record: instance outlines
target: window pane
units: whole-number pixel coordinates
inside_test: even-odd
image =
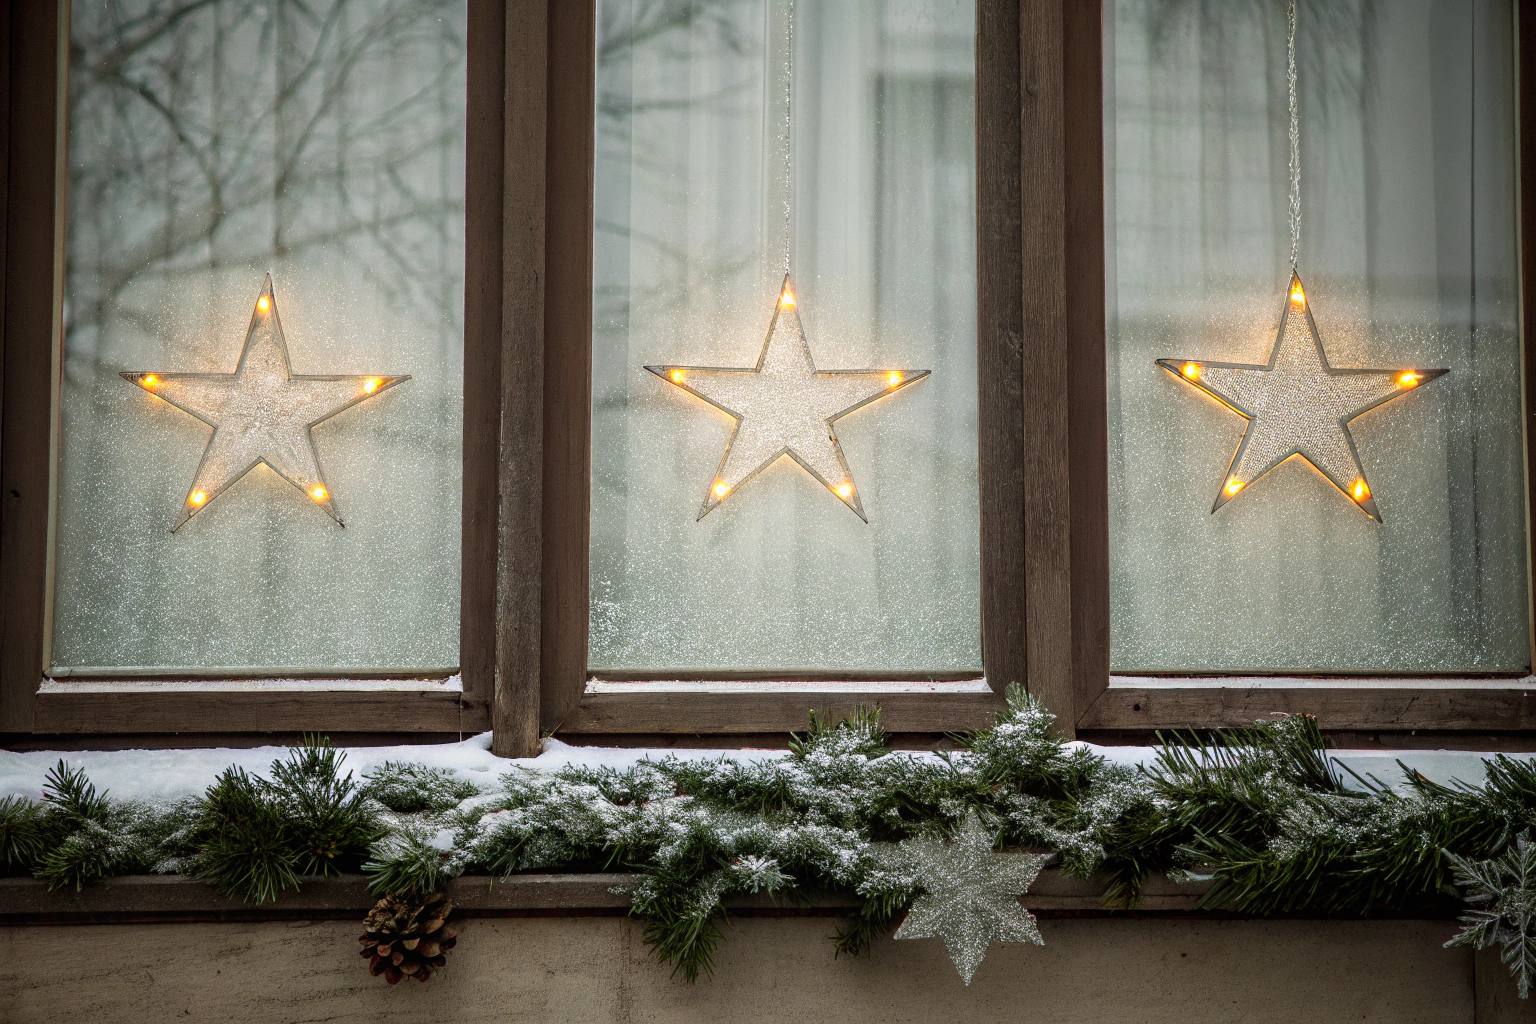
[[[786,61],[791,5],[751,0],[664,4],[641,0],[599,2],[590,665],[597,670],[980,672],[975,319],[974,9],[968,0],[799,0],[792,6],[794,61]],[[800,462],[782,456],[751,476],[807,407],[835,413],[868,395],[879,399],[832,424],[846,464],[839,464],[817,420],[792,443]],[[776,313],[775,342],[764,372],[786,374],[778,383],[685,373],[676,382],[645,367],[755,368]],[[816,370],[880,369],[880,378],[806,377],[796,315]],[[734,441],[732,417],[701,398],[706,392],[743,415]],[[788,247],[795,303],[780,304]],[[721,464],[729,440],[741,462]],[[786,75],[794,81],[786,112]]]
[[[1117,671],[1521,672],[1530,666],[1515,193],[1513,24],[1508,0],[1357,2],[1303,0],[1297,4],[1302,218],[1299,270],[1305,294],[1290,302],[1285,3],[1113,0],[1106,5],[1106,118],[1109,332],[1112,662]],[[1251,480],[1233,463],[1246,421],[1179,375],[1183,362],[1208,363],[1267,364],[1284,314],[1305,335],[1308,312],[1332,368],[1449,369],[1388,388],[1390,400],[1347,422],[1359,464],[1333,482],[1298,456]],[[1227,486],[1239,493],[1212,513]]]
[[[57,669],[435,670],[457,665],[461,447],[465,4],[460,0],[78,0],[71,15],[67,248],[53,662]],[[345,381],[288,381],[274,347],[279,323],[294,375],[350,375]],[[252,343],[239,380],[174,375],[234,373],[250,328]],[[309,456],[301,428],[354,399],[356,404],[314,426]]]

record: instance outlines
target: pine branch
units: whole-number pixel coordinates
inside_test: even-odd
[[[1499,755],[1488,762],[1485,786],[1440,785],[1410,771],[1399,791],[1357,776],[1350,791],[1313,718],[1296,716],[1201,736],[1163,736],[1157,759],[1145,768],[1125,768],[1053,737],[1051,714],[1018,687],[1009,687],[1007,709],[992,727],[957,738],[960,750],[922,757],[889,752],[877,710],[861,710],[840,723],[814,715],[787,755],[697,761],[669,757],[628,768],[570,765],[552,772],[513,767],[489,793],[443,769],[393,762],[357,781],[325,739],[311,738],[271,766],[271,782],[231,767],[194,805],[159,809],[112,799],[63,761],[50,773],[44,801],[0,800],[0,855],[7,871],[29,870],[52,885],[82,886],[107,875],[153,868],[191,872],[246,900],[270,901],[308,875],[363,868],[379,893],[417,899],[470,869],[501,876],[527,871],[628,871],[644,876],[630,900],[657,955],[689,981],[709,971],[727,920],[724,899],[732,893],[771,892],[793,900],[829,891],[858,892],[865,902],[840,929],[835,949],[852,955],[867,948],[911,901],[910,882],[877,866],[872,845],[946,831],[972,814],[1005,845],[1055,851],[1066,871],[1109,876],[1106,902],[1133,904],[1149,873],[1192,871],[1212,878],[1202,905],[1259,915],[1298,912],[1357,914],[1438,908],[1460,888],[1466,893],[1460,944],[1498,945],[1518,980],[1536,965],[1536,857],[1524,835],[1536,820],[1536,766]]]
[[[407,762],[387,762],[381,767],[368,774],[363,790],[365,797],[377,801],[391,811],[398,813],[443,812],[453,809],[465,800],[480,795],[480,787],[445,770]]]
[[[92,820],[102,820],[106,815],[108,804],[106,793],[98,795],[94,785],[87,778],[83,768],[73,768],[61,759],[47,775],[44,790],[44,800],[57,812],[77,823]]]
[[[42,806],[18,796],[8,796],[0,800],[0,869],[6,875],[30,872],[44,851],[46,832],[44,822],[45,814]]]
[[[274,795],[272,785],[247,773],[244,769],[236,767],[226,770],[204,796],[204,818],[199,829],[198,851],[193,862],[195,873],[221,891],[255,903],[274,901],[281,892],[299,887],[298,867],[301,855],[291,841],[289,816]]]
[[[888,934],[896,915],[904,910],[910,899],[886,893],[865,900],[857,912],[840,926],[834,941],[835,953],[857,956],[867,951],[876,940]]]
[[[329,877],[345,867],[358,867],[372,842],[382,834],[382,826],[367,808],[364,794],[349,775],[340,774],[345,755],[332,748],[327,739],[305,736],[305,745],[271,766],[276,789],[273,795],[288,815],[287,833],[298,854],[298,870],[303,874]]]

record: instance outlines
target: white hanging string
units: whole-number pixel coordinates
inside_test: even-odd
[[[794,0],[788,0],[786,19],[786,51],[784,67],[785,85],[784,198],[785,232],[784,271],[786,275],[790,273],[791,257],[792,211],[793,189],[792,142],[792,104],[794,47]]]
[[[1295,39],[1296,19],[1296,0],[1288,0],[1287,84],[1289,121],[1289,168],[1290,174],[1289,197],[1290,259],[1293,274],[1297,268],[1301,227],[1300,158],[1300,137]]]

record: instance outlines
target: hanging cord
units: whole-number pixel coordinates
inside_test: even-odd
[[[1301,193],[1300,136],[1295,38],[1296,22],[1296,0],[1288,0],[1287,82],[1289,121],[1289,169],[1290,173],[1289,194],[1290,261],[1293,272],[1297,269],[1301,226]]]
[[[790,271],[791,257],[792,209],[793,195],[792,102],[794,50],[794,0],[788,0],[786,23],[785,96],[784,195],[785,233],[784,271],[787,276]]]

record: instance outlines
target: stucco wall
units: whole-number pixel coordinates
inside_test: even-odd
[[[881,941],[867,958],[835,958],[828,940],[837,922],[817,917],[736,918],[719,953],[715,976],[689,987],[652,960],[636,923],[618,916],[468,919],[446,970],[427,984],[389,985],[367,976],[351,921],[5,927],[0,970],[0,1020],[7,1022],[284,1022],[664,1022],[668,1024],[889,1021],[1050,1022],[1054,1024],[1231,1024],[1237,1022],[1472,1024],[1474,975],[1471,953],[1440,948],[1454,925],[1427,921],[1228,921],[1142,918],[1041,920],[1046,947],[995,946],[969,989],[964,988],[937,941]]]

